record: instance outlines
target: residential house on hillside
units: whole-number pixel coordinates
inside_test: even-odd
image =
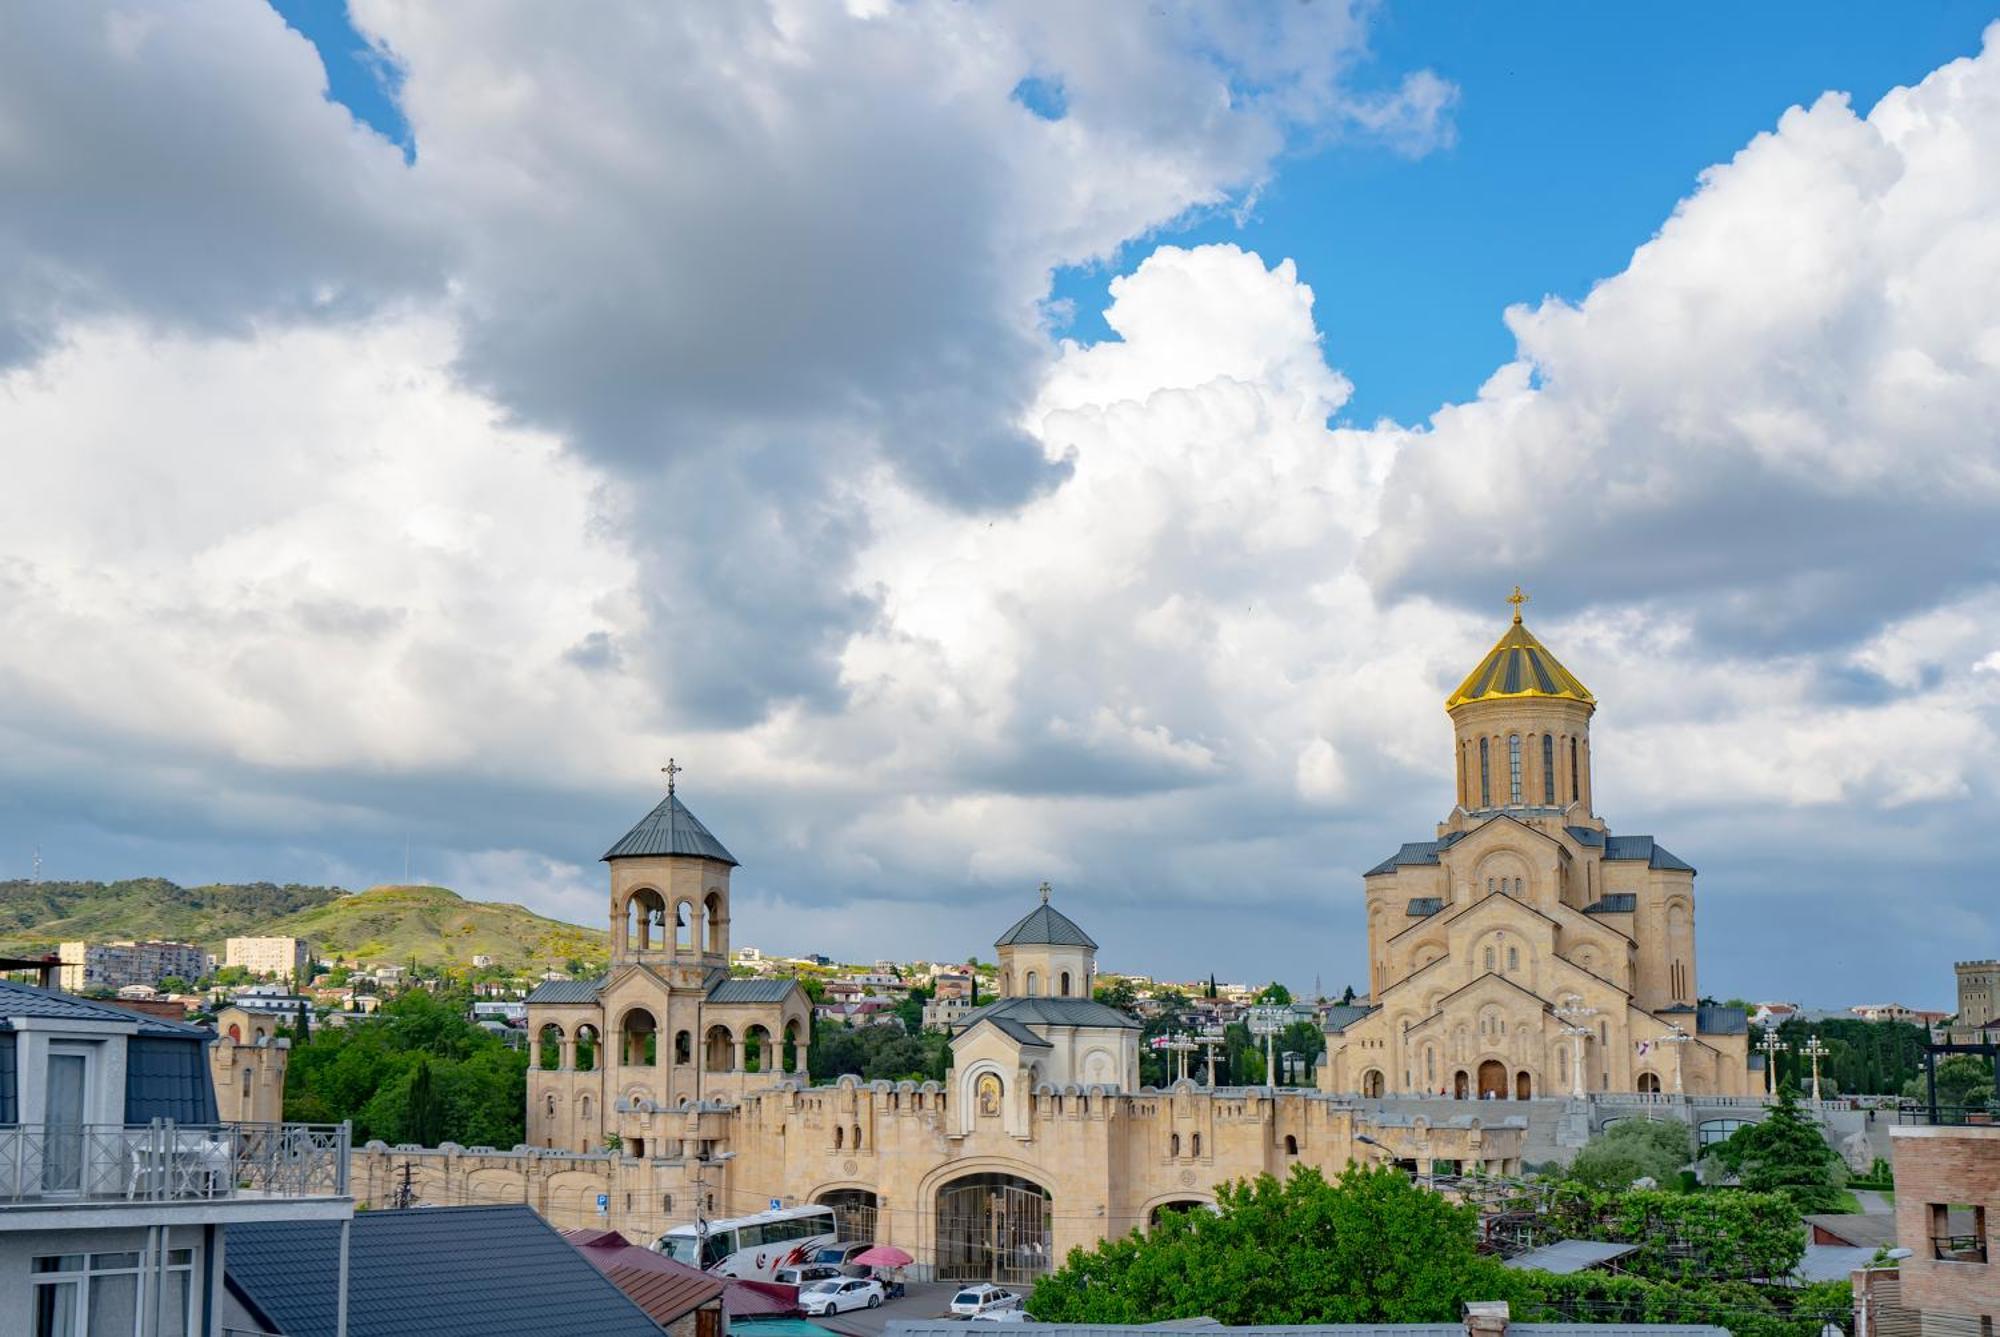
[[[0,1333],[45,1337],[220,1333],[220,1261],[239,1231],[265,1222],[310,1223],[337,1237],[354,1217],[347,1186],[348,1150],[345,1128],[221,1123],[209,1074],[205,1030],[26,985],[0,982]]]

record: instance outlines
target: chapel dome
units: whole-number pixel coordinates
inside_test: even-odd
[[[1594,707],[1596,699],[1584,685],[1559,662],[1523,624],[1519,604],[1521,597],[1517,586],[1513,623],[1446,701],[1447,712],[1480,701],[1536,699],[1556,699],[1576,701]]]

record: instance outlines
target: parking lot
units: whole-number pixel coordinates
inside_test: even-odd
[[[832,1316],[816,1317],[809,1321],[829,1330],[855,1337],[880,1337],[891,1319],[929,1319],[950,1318],[949,1305],[952,1297],[961,1287],[956,1283],[910,1283],[904,1299],[887,1301],[879,1308],[855,1310]],[[987,1330],[1005,1332],[1005,1327]]]

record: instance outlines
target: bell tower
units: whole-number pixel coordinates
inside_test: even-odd
[[[602,856],[611,869],[611,964],[643,964],[666,976],[677,987],[699,988],[711,970],[728,967],[730,874],[738,862],[677,797],[676,779],[682,768],[669,759],[667,796]]]

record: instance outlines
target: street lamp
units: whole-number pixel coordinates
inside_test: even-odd
[[[1676,1060],[1674,1078],[1674,1092],[1677,1096],[1683,1093],[1683,1067],[1682,1056],[1683,1048],[1692,1038],[1678,1022],[1670,1025],[1670,1034],[1660,1038],[1657,1043],[1675,1046]]]
[[[1823,1043],[1817,1034],[1811,1036],[1800,1052],[1811,1060],[1812,1086],[1812,1099],[1816,1107],[1821,1104],[1820,1059],[1831,1052]]]
[[[1597,1015],[1598,1009],[1584,1005],[1584,1001],[1579,995],[1568,995],[1562,1005],[1554,1009],[1554,1015],[1566,1022],[1560,1032],[1573,1038],[1577,1042],[1572,1046],[1573,1076],[1572,1098],[1581,1101],[1585,1095],[1583,1074],[1585,1046],[1594,1033],[1587,1021],[1589,1017]]]
[[[1758,1047],[1767,1057],[1767,1096],[1773,1096],[1775,1092],[1775,1070],[1778,1054],[1789,1050],[1790,1046],[1779,1038],[1776,1026],[1767,1026],[1764,1030],[1764,1035]]]

